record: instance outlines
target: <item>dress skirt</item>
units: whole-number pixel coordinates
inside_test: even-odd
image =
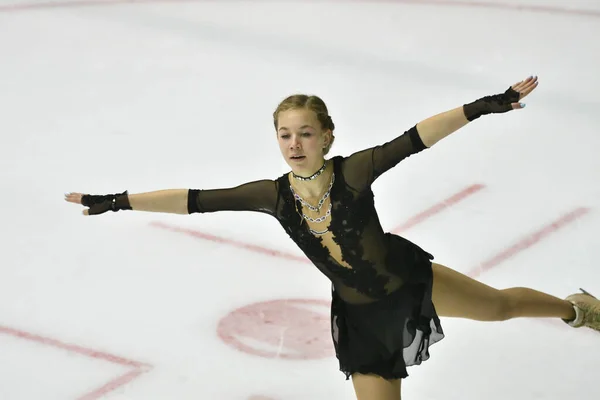
[[[420,364],[429,358],[429,347],[445,337],[432,301],[433,272],[431,262],[421,263],[413,269],[408,280],[401,287],[380,300],[365,304],[350,304],[342,300],[333,287],[331,309],[331,325],[333,341],[340,368],[348,380],[353,373],[370,374],[378,375],[386,379],[400,379],[408,377],[407,367]]]

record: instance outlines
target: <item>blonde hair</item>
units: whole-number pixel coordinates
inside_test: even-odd
[[[331,130],[331,140],[326,148],[323,149],[325,155],[328,153],[334,141],[335,137],[333,133],[335,126],[329,113],[326,104],[322,99],[315,95],[295,94],[286,98],[281,102],[273,113],[274,124],[276,131],[278,126],[278,119],[279,113],[290,110],[297,109],[306,109],[314,112],[323,129],[327,130],[327,129]]]

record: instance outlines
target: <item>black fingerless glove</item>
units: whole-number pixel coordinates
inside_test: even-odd
[[[106,195],[91,195],[87,194],[82,196],[81,204],[89,208],[88,213],[90,215],[100,214],[109,211],[116,212],[120,210],[131,210],[131,208],[128,197],[128,192],[124,191],[123,193]]]
[[[471,103],[463,105],[463,109],[467,120],[472,121],[483,115],[494,113],[504,113],[513,109],[512,104],[520,101],[520,93],[509,87],[504,93],[490,96],[486,96]]]

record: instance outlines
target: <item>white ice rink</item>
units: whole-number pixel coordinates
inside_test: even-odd
[[[374,188],[382,224],[424,247],[440,262],[497,287],[528,286],[563,297],[582,288],[600,296],[600,178],[600,4],[598,0],[399,1],[101,1],[84,0],[39,2],[0,0],[0,201],[2,250],[0,261],[0,400],[257,400],[354,399],[353,391],[332,354],[328,323],[329,281],[308,263],[275,220],[261,214],[227,212],[192,216],[123,212],[84,218],[80,207],[63,201],[64,192],[139,192],[172,188],[218,188],[263,178],[275,178],[287,170],[276,143],[271,114],[280,100],[296,91],[320,95],[327,102],[337,130],[332,155],[344,155],[391,139],[424,118],[504,89],[531,74],[539,75],[540,87],[526,99],[525,110],[481,118],[430,149],[405,161],[376,181]],[[442,319],[447,338],[431,348],[431,360],[411,369],[403,385],[403,400],[443,400],[594,400],[599,398],[600,335],[588,330],[575,330],[558,321],[526,320],[492,323]]]

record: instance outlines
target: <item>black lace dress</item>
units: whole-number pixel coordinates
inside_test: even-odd
[[[330,216],[326,221],[318,223],[306,220],[302,215],[311,213],[294,195],[288,173],[276,179],[251,182],[232,188],[206,190],[190,189],[188,199],[189,214],[222,211],[254,211],[268,214],[276,218],[290,237],[314,264],[332,283],[331,324],[333,341],[341,371],[349,378],[354,372],[376,374],[390,380],[409,376],[405,367],[418,364],[429,358],[429,346],[443,338],[444,334],[431,299],[432,291],[432,255],[400,236],[384,232],[375,209],[371,184],[383,173],[396,165],[402,160],[425,149],[416,128],[414,127],[387,143],[357,152],[347,157],[333,157],[325,173],[333,179],[330,194],[323,206],[332,208]]]

